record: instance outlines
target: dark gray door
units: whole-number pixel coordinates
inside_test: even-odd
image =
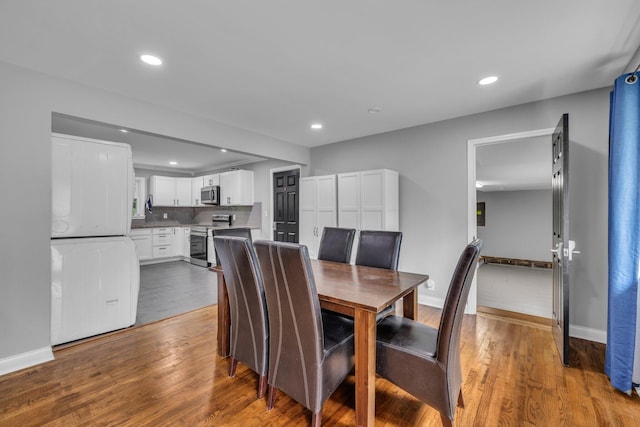
[[[299,170],[293,170],[282,172],[274,173],[273,177],[274,209],[274,240],[295,243],[299,243],[299,223],[298,219],[299,203]]]
[[[569,271],[569,263],[573,248],[569,238],[569,147],[568,114],[564,113],[552,136],[552,158],[553,228],[552,252],[553,256],[552,270],[553,280],[553,300],[552,331],[562,362],[565,366],[569,366],[569,286],[570,282]]]

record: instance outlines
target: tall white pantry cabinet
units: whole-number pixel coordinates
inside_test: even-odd
[[[399,231],[399,175],[397,171],[386,169],[344,173],[338,174],[338,227],[353,228],[357,230],[372,230]]]
[[[342,173],[337,175],[330,175],[300,178],[300,218],[299,241],[307,246],[311,257],[316,258],[323,229],[327,226],[335,226],[360,230],[372,230],[399,231],[399,176],[397,171],[386,169]]]
[[[316,258],[320,240],[324,226],[335,227],[337,224],[337,198],[336,175],[326,175],[324,176],[306,177],[299,180],[300,201],[299,208],[300,216],[299,241],[307,245],[309,251],[310,257]]]

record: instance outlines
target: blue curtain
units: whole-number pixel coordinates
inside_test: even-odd
[[[640,355],[637,351],[637,343],[638,293],[640,250],[640,107],[640,75],[625,74],[616,79],[611,97],[610,120],[609,176],[608,279],[608,316],[605,370],[615,388],[626,393],[631,393],[633,383],[638,381],[639,372],[634,372],[634,363],[640,365]]]

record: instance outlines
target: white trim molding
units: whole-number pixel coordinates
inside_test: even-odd
[[[1,359],[0,360],[0,375],[6,374],[53,360],[54,358],[51,347],[45,347],[38,349]]]
[[[607,335],[606,331],[570,324],[569,327],[569,336],[575,338],[606,344],[607,339]]]
[[[555,128],[547,128],[522,132],[472,139],[467,140],[467,193],[468,197],[467,222],[467,241],[470,242],[477,236],[476,215],[477,208],[476,187],[476,147],[503,143],[523,139],[544,136],[551,136]],[[474,275],[471,288],[469,293],[467,306],[464,313],[475,314],[477,310],[477,275]]]

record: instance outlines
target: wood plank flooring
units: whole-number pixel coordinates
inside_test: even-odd
[[[216,324],[217,306],[211,306],[165,320],[115,333],[83,343],[56,350],[54,361],[0,377],[0,426],[276,426],[309,425],[311,412],[279,392],[274,411],[265,411],[265,400],[256,400],[257,376],[240,363],[235,378],[227,377],[228,360],[216,357]],[[455,421],[457,426],[638,426],[640,422],[640,397],[630,397],[613,390],[603,372],[604,345],[571,339],[571,368],[561,367],[549,328],[520,321],[512,322],[493,316],[465,316],[462,337],[463,392],[466,408],[458,408]],[[385,380],[378,378],[376,382],[376,426],[441,426],[437,412]],[[328,426],[353,426],[355,421],[354,400],[354,378],[350,375],[324,406],[323,423]],[[428,324],[437,325],[441,311],[419,305],[418,318]]]

